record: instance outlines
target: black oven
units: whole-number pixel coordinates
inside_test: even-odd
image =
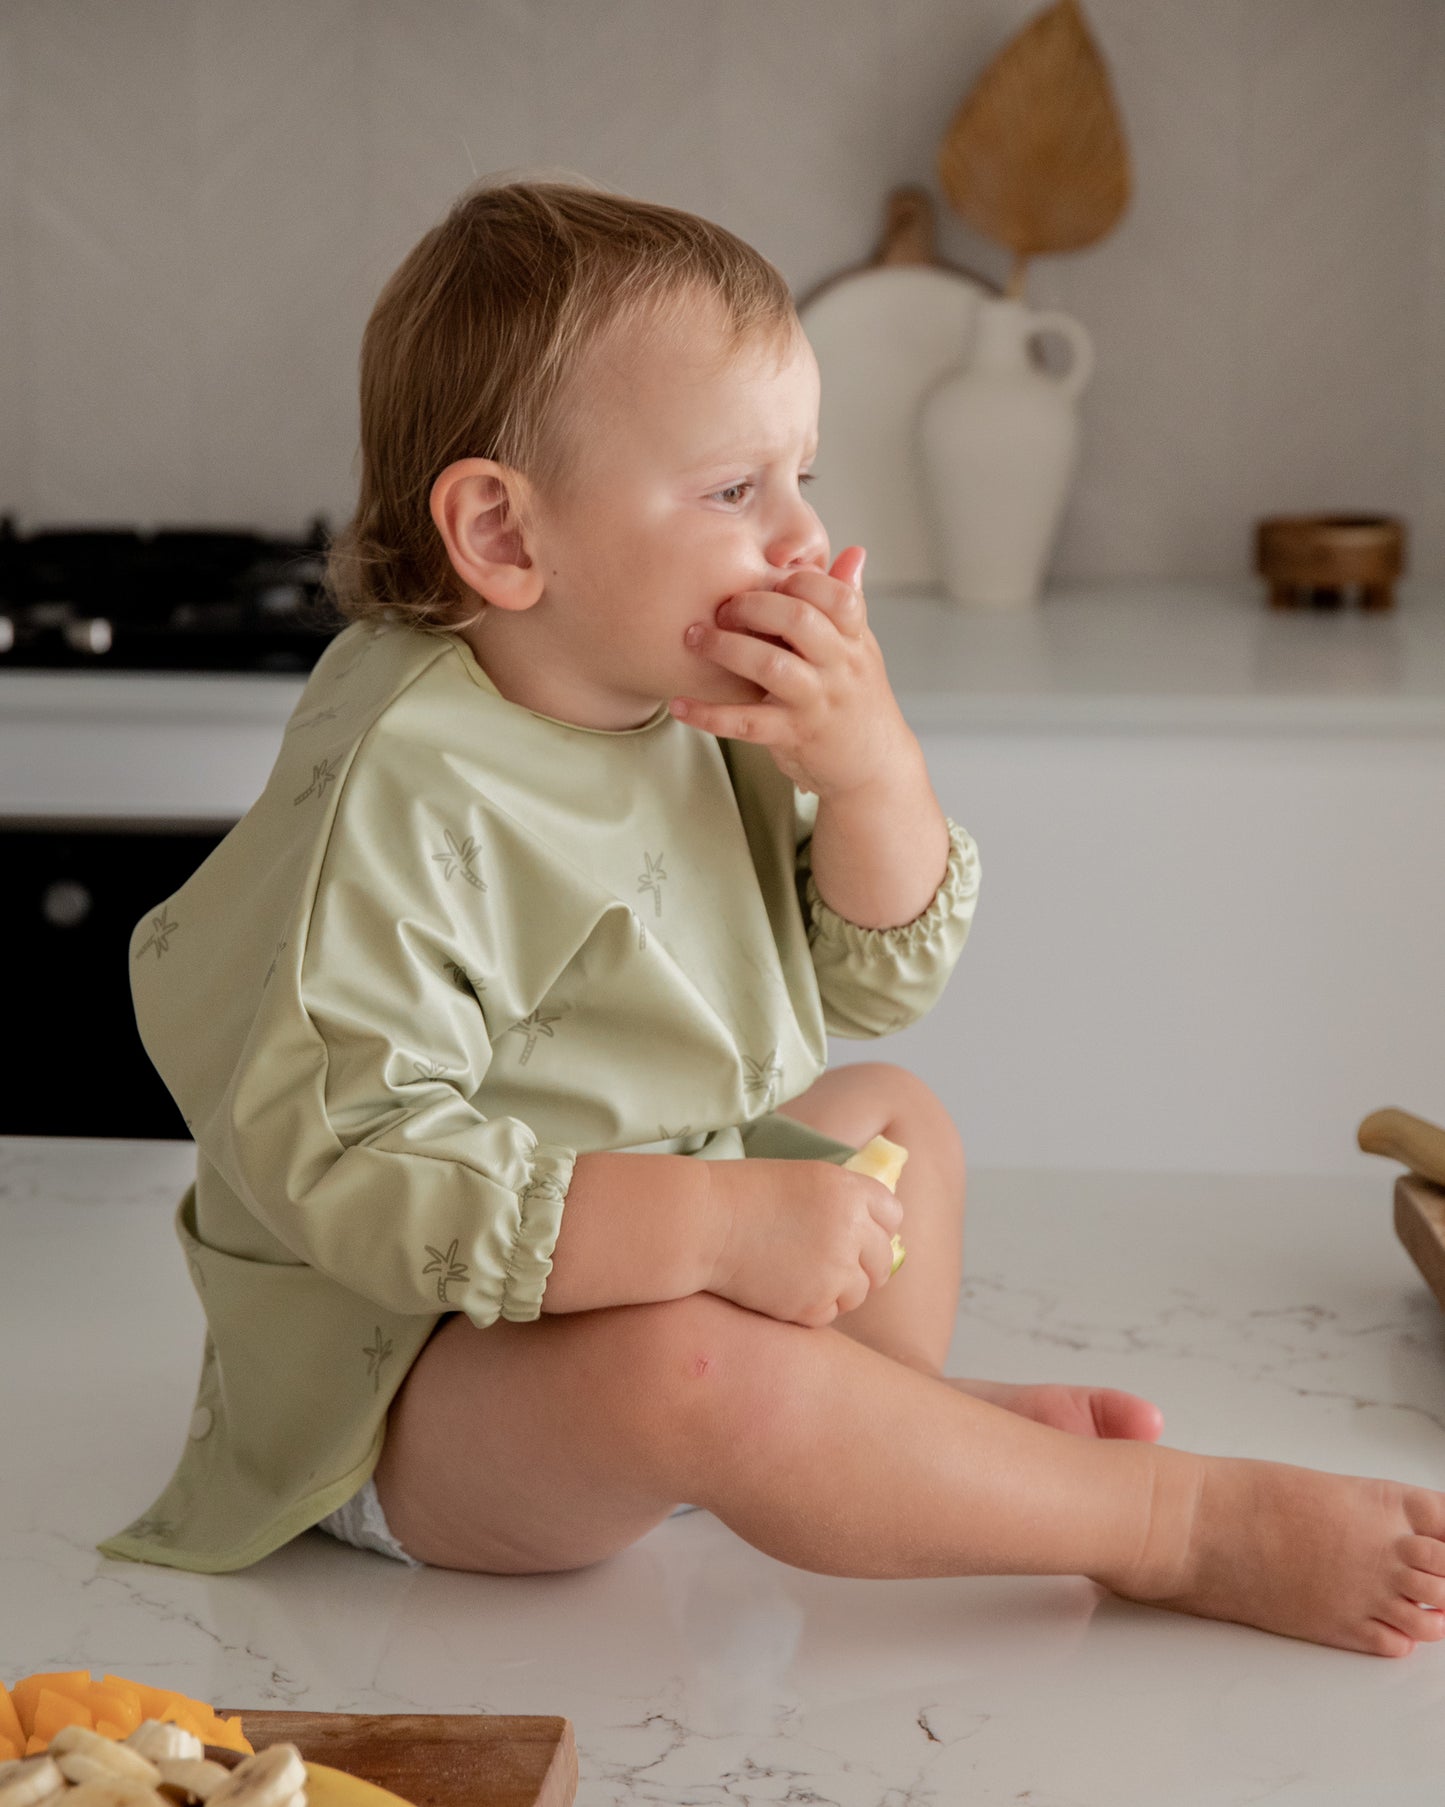
[[[189,1133],[138,1039],[129,989],[129,940],[134,924],[187,880],[234,824],[234,803],[219,806],[216,821],[170,815],[159,796],[145,796],[146,818],[87,815],[93,801],[78,793],[58,815],[25,805],[27,745],[10,735],[14,771],[2,773],[8,800],[0,809],[0,929],[8,958],[3,1053],[0,1057],[0,1134],[185,1139]],[[342,625],[323,592],[330,533],[324,516],[316,516],[303,536],[285,539],[231,526],[157,528],[72,524],[22,533],[12,515],[0,516],[0,674],[13,690],[29,671],[72,674],[81,685],[89,672],[305,675]]]
[[[178,889],[226,834],[231,824],[106,821],[0,822],[0,942],[10,953],[10,983],[0,1070],[0,1134],[131,1138],[190,1139],[178,1110],[146,1054],[135,1025],[128,972],[130,934],[144,913]]]

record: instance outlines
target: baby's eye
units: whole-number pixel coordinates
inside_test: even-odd
[[[742,480],[713,493],[712,499],[725,499],[737,492],[750,491],[754,486],[750,480]],[[809,472],[799,473],[798,481],[801,485],[814,481],[815,473]]]

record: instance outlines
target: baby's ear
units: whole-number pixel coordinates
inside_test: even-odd
[[[526,481],[520,474],[490,459],[472,458],[453,462],[435,480],[429,498],[430,511],[456,575],[477,595],[503,609],[525,609],[537,601],[542,587],[538,566],[529,553],[524,514]]]

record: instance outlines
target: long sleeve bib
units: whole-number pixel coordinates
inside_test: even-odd
[[[328,1514],[363,1483],[379,1455],[390,1400],[442,1314],[463,1311],[476,1326],[537,1317],[578,1153],[649,1149],[714,1159],[785,1153],[844,1160],[850,1150],[775,1113],[826,1070],[828,1035],[875,1037],[919,1018],[938,998],[968,934],[979,880],[976,848],[951,820],[948,869],[933,902],[913,923],[880,931],[845,922],[819,897],[808,859],[817,799],[796,789],[762,748],[697,732],[660,710],[635,730],[595,731],[542,715],[504,699],[459,636],[357,623],[336,636],[309,677],[263,795],[185,884],[136,925],[129,955],[141,1039],[197,1141],[197,1170],[175,1222],[208,1323],[195,1411],[177,1470],[154,1506],[100,1548],[109,1554],[214,1572],[246,1566]]]

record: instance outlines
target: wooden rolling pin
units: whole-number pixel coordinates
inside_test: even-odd
[[[1402,1162],[1413,1171],[1437,1185],[1445,1186],[1445,1130],[1429,1121],[1397,1109],[1387,1108],[1372,1113],[1361,1122],[1357,1134],[1359,1148]]]

